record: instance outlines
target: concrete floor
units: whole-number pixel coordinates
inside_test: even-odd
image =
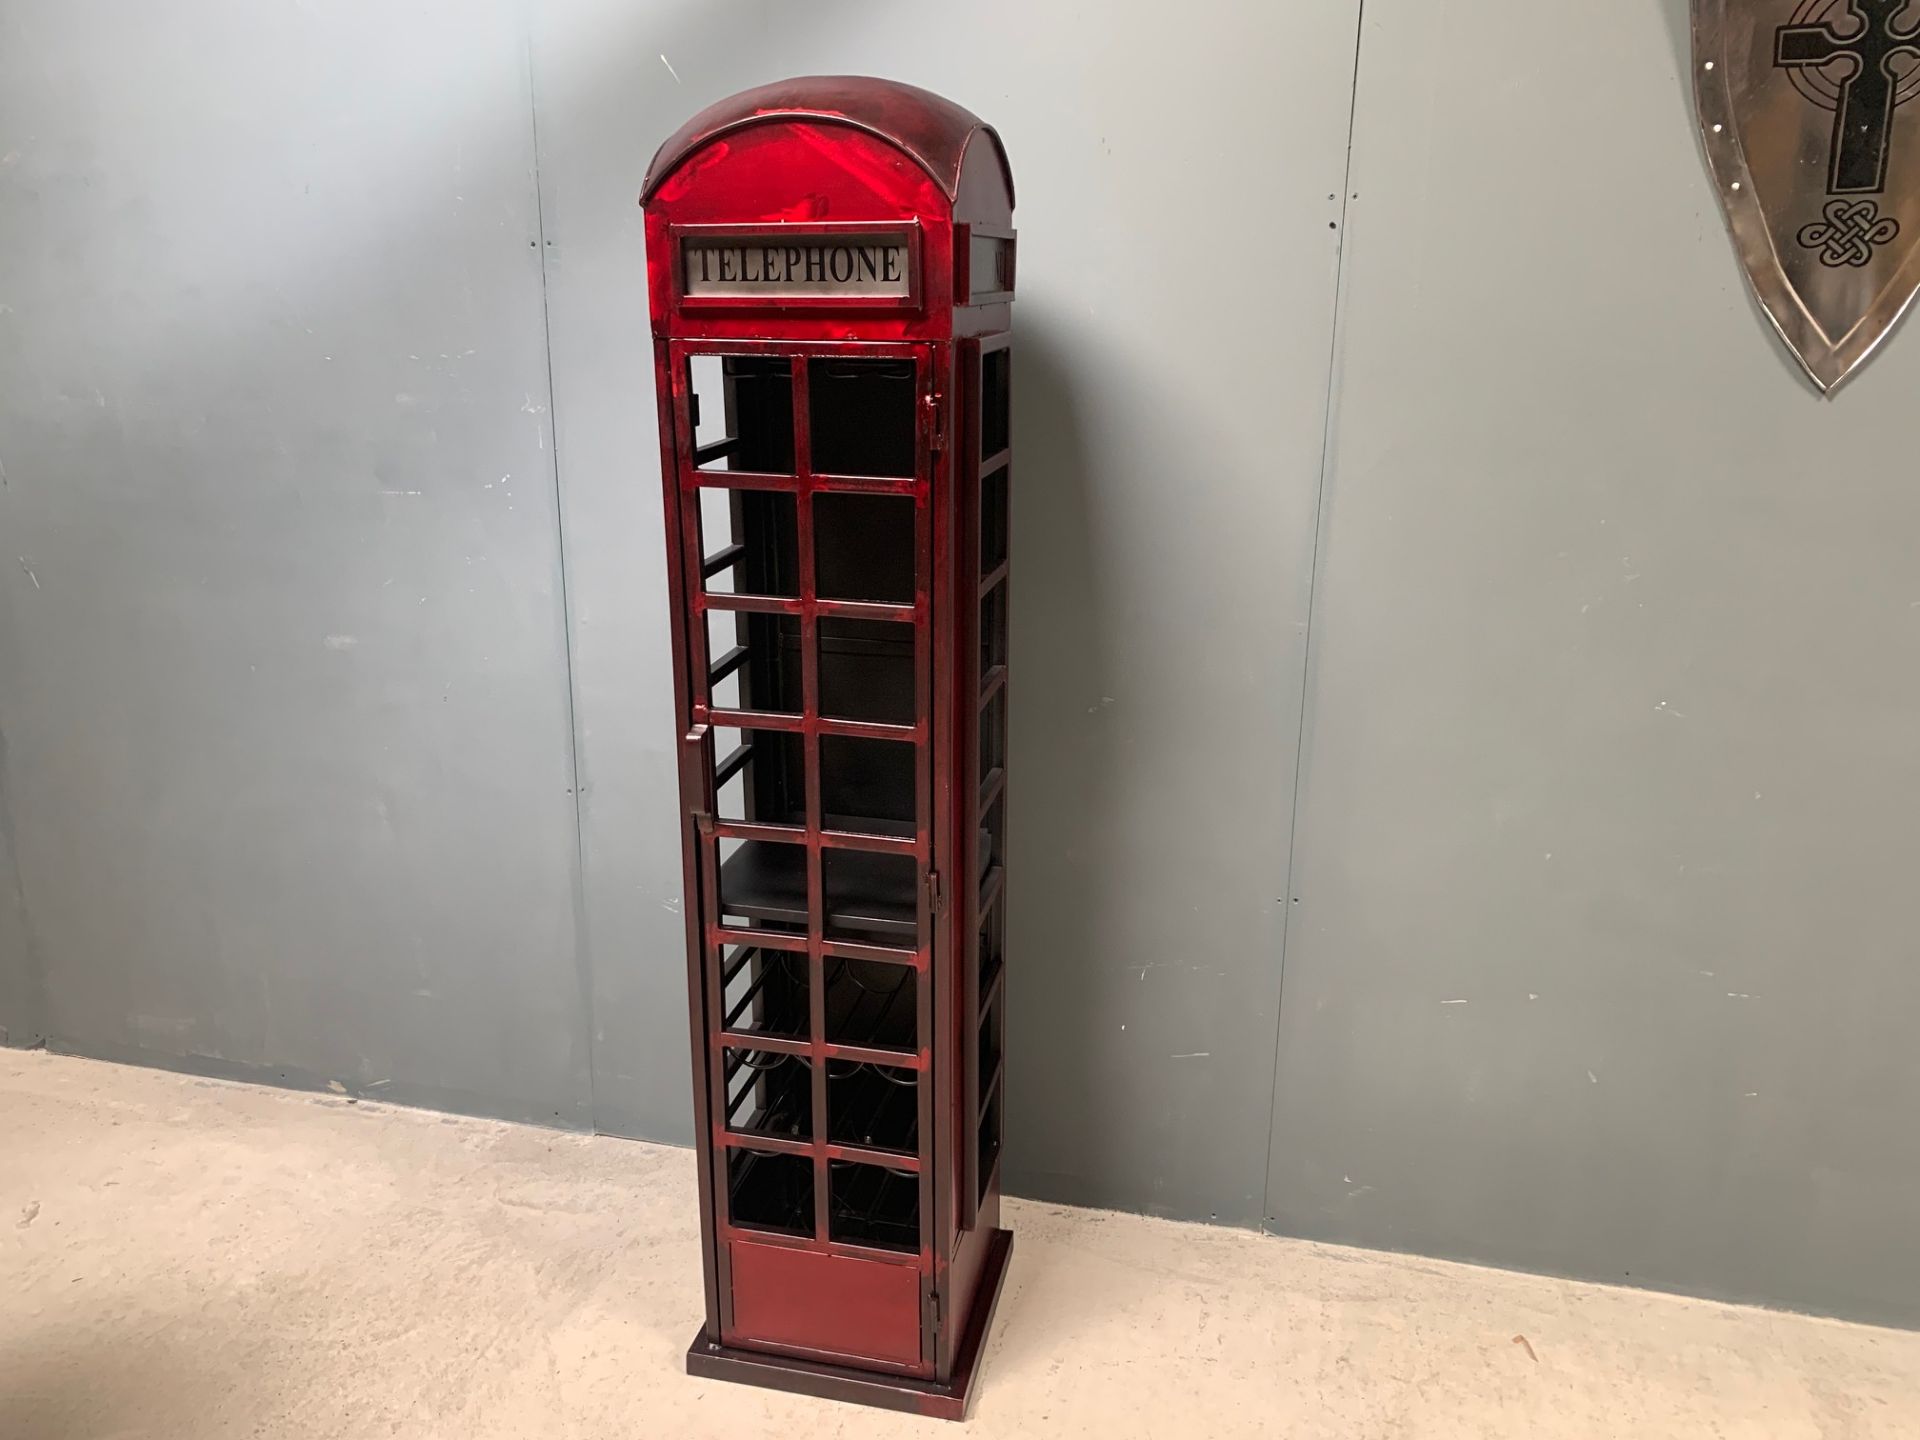
[[[700,1308],[692,1162],[689,1152],[264,1090],[33,1053],[0,1052],[0,1436],[8,1440],[265,1437],[610,1437],[1057,1436],[1330,1437],[1911,1437],[1920,1433],[1920,1335],[1029,1202],[1008,1206],[1019,1244],[969,1430],[688,1379],[680,1366]]]

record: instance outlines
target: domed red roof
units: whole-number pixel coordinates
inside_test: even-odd
[[[698,113],[660,147],[648,169],[641,198],[643,204],[692,153],[718,137],[757,123],[801,121],[844,124],[869,132],[896,146],[917,162],[952,199],[957,193],[965,151],[977,133],[985,135],[993,144],[1011,195],[1012,177],[998,133],[972,113],[932,92],[899,82],[859,76],[817,76],[789,79],[735,94]]]

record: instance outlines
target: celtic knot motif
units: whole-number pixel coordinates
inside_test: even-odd
[[[1872,262],[1876,246],[1892,242],[1900,233],[1899,221],[1891,217],[1881,217],[1875,201],[1835,199],[1828,202],[1823,209],[1824,221],[1803,226],[1798,235],[1799,244],[1806,249],[1818,251],[1820,262],[1827,267],[1864,267]]]

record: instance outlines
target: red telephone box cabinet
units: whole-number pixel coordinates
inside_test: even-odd
[[[1011,177],[998,136],[974,116],[931,93],[875,79],[793,79],[732,97],[696,116],[656,155],[643,190],[670,560],[707,1319],[687,1358],[694,1373],[960,1418],[1012,1245],[999,1220],[1004,1014],[1010,319],[1014,274]]]

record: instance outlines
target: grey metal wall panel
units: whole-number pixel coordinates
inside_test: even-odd
[[[605,1129],[684,1138],[688,1111],[665,600],[640,228],[632,203],[652,145],[710,100],[789,73],[873,72],[928,86],[978,110],[1005,135],[1020,187],[1021,297],[1016,307],[1016,549],[1012,837],[1009,1185],[1026,1193],[1251,1224],[1260,1214],[1299,691],[1357,0],[1312,0],[1269,15],[1218,0],[1186,6],[975,4],[958,13],[873,4],[737,4],[642,11],[606,0],[541,5],[535,70],[550,258],[552,324],[584,784],[584,848],[595,982],[597,1113]],[[1250,245],[1258,263],[1243,267],[1221,244]]]
[[[0,699],[7,826],[21,902],[1,874],[0,969],[41,987],[44,1013],[26,1018],[59,1046],[556,1123],[588,1123],[585,1022],[576,943],[573,786],[523,19],[513,2],[265,6],[222,0],[159,7],[102,0],[21,0],[0,10]]]
[[[1920,763],[1920,497],[1907,456],[1920,338],[1906,333],[1833,404],[1817,401],[1748,299],[1691,135],[1684,4],[1565,6],[1486,0],[1472,18],[1416,0],[1369,0],[1363,44],[1331,478],[1326,499],[1279,1064],[1269,1215],[1289,1233],[1913,1323],[1920,1320],[1920,1126],[1912,1028],[1920,1003],[1910,910]]]

